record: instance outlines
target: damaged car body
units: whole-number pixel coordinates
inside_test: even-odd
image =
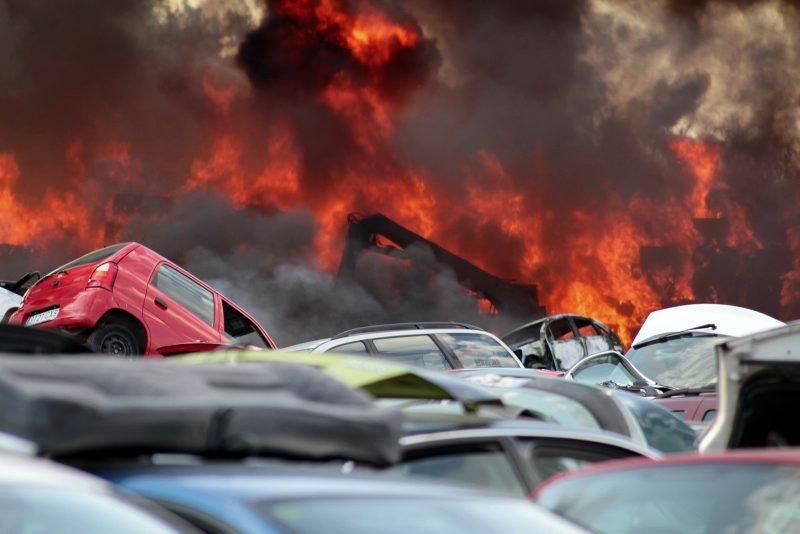
[[[613,350],[621,352],[623,348],[618,336],[606,325],[592,318],[573,314],[561,314],[546,317],[524,325],[500,337],[518,356],[526,367],[566,372],[585,357],[598,353]]]
[[[719,373],[719,413],[699,443],[700,452],[707,452],[740,448],[800,446],[800,429],[796,422],[796,414],[800,404],[800,324],[796,323],[784,327],[738,339],[731,339],[720,344],[715,348]]]

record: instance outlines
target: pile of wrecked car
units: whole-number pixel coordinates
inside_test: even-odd
[[[17,510],[2,519],[10,531],[233,532],[664,532],[793,531],[800,528],[800,509],[794,499],[800,433],[792,415],[800,395],[800,324],[786,324],[752,310],[716,304],[690,304],[652,312],[626,351],[610,327],[588,316],[565,314],[536,319],[500,337],[473,325],[449,321],[367,325],[279,350],[265,329],[240,306],[172,262],[138,243],[125,243],[94,251],[51,272],[0,284],[8,324],[0,324],[0,438],[0,499]]]

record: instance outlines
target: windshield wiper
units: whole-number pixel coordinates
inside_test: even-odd
[[[620,385],[610,380],[605,382],[601,383],[602,386],[620,390],[639,394],[648,397],[657,397],[661,396],[663,390],[669,389],[668,387],[658,384],[650,384],[642,382],[638,382],[628,385]]]
[[[696,330],[707,329],[716,330],[717,326],[713,323],[710,323],[689,328],[679,331],[671,332],[663,334],[660,336],[650,339],[644,341],[632,346],[632,349],[638,349],[652,344],[665,342],[669,340],[689,334]]]
[[[708,386],[689,388],[682,388],[672,389],[665,392],[661,394],[659,398],[667,398],[676,396],[689,395],[699,395],[705,393],[716,392],[716,385],[706,385]]]

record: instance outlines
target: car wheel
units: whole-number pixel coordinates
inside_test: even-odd
[[[140,356],[142,351],[135,335],[128,327],[122,324],[115,324],[111,323],[102,325],[95,329],[88,338],[87,342],[88,346],[97,352],[123,357]]]
[[[16,312],[18,308],[10,308],[4,315],[0,321],[0,324],[4,324],[8,323],[12,315]]]

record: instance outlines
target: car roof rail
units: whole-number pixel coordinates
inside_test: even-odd
[[[408,322],[406,323],[397,323],[378,325],[365,326],[344,331],[331,338],[333,340],[360,334],[389,331],[398,330],[433,329],[467,329],[484,331],[484,329],[477,326],[466,323],[458,322]]]

